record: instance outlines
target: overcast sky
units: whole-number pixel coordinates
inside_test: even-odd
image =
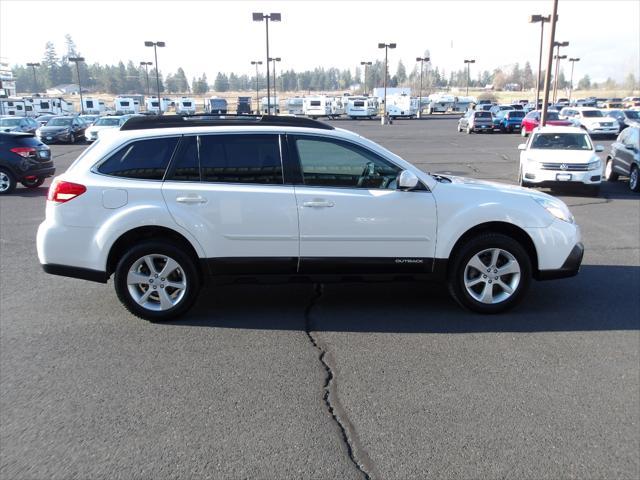
[[[527,24],[529,14],[551,14],[552,1],[503,0],[393,1],[205,1],[138,1],[60,1],[0,0],[0,57],[11,65],[42,60],[45,43],[53,40],[59,56],[64,55],[64,34],[69,33],[87,62],[115,64],[121,60],[153,61],[153,49],[144,47],[144,40],[165,41],[168,47],[158,50],[159,69],[166,74],[183,66],[189,80],[205,72],[211,81],[219,71],[252,74],[251,60],[265,60],[265,24],[252,21],[251,12],[281,12],[282,23],[269,23],[271,56],[283,57],[278,70],[291,68],[298,71],[320,67],[354,68],[363,60],[384,59],[384,51],[376,49],[378,42],[397,42],[397,50],[390,50],[390,71],[394,73],[400,58],[411,71],[417,57],[429,49],[433,65],[448,70],[462,68],[464,58],[473,58],[472,77],[479,71],[530,61],[535,71],[538,58],[540,24]],[[621,81],[629,72],[640,78],[640,0],[560,0],[556,40],[571,42],[561,53],[582,59],[576,64],[574,80],[588,72],[596,82],[611,77]]]

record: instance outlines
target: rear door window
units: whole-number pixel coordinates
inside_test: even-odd
[[[121,148],[98,167],[98,172],[107,175],[130,178],[153,180],[162,180],[164,174],[178,142],[178,137],[164,137],[160,138],[140,140],[130,143]]]
[[[199,156],[200,154],[201,181],[223,183],[268,184],[283,184],[283,175],[280,151],[280,144],[278,135],[206,135],[200,137]]]

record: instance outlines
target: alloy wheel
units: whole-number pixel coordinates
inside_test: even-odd
[[[483,250],[470,258],[464,269],[464,285],[467,292],[476,301],[486,304],[497,304],[505,301],[516,291],[520,283],[521,275],[521,268],[515,256],[505,250],[497,248]]]

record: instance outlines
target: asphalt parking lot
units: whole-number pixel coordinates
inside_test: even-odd
[[[156,325],[131,317],[119,303],[111,286],[46,275],[39,266],[35,249],[35,232],[43,218],[47,184],[33,192],[19,187],[14,194],[0,199],[0,478],[15,479],[249,478],[266,479],[311,478],[315,479],[570,478],[640,478],[640,196],[630,193],[625,183],[604,184],[598,199],[572,191],[551,192],[567,202],[583,232],[586,254],[578,277],[534,284],[522,306],[507,314],[490,317],[462,312],[441,287],[417,283],[227,286],[204,290],[195,308],[183,320]],[[519,134],[457,134],[455,116],[433,116],[423,120],[399,120],[384,128],[376,121],[336,121],[332,124],[355,131],[379,143],[427,171],[516,183]],[[62,173],[86,146],[51,146],[58,171]],[[612,141],[597,139],[606,151]]]

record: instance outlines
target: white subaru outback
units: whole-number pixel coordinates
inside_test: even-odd
[[[543,280],[577,275],[583,256],[580,231],[565,203],[545,194],[518,187],[425,173],[382,147],[351,132],[308,119],[263,116],[229,118],[133,117],[118,130],[100,137],[50,186],[44,222],[38,227],[37,244],[39,259],[45,272],[106,283],[113,274],[117,296],[132,314],[151,320],[165,320],[185,313],[194,303],[201,285],[210,277],[221,279],[240,276],[286,279],[300,276],[313,281],[375,276],[446,280],[452,297],[469,310],[484,313],[499,313],[521,302],[532,278]]]

